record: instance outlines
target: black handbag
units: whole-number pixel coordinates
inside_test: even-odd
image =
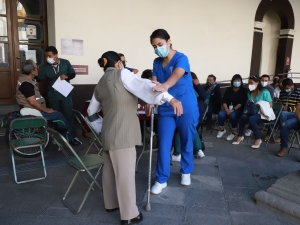
[[[250,101],[248,100],[244,108],[244,109],[243,113],[249,116],[255,115],[258,114],[259,110],[259,106],[257,105],[252,101]]]

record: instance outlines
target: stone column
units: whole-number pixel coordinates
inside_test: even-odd
[[[252,55],[250,71],[250,76],[256,75],[260,75],[261,58],[262,52],[262,48],[263,32],[263,28],[265,25],[264,23],[257,21],[255,21],[254,26],[254,31],[253,44]]]

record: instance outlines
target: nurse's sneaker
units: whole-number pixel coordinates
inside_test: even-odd
[[[205,157],[205,155],[201,149],[196,153],[195,157],[196,156],[197,158],[201,158]]]
[[[161,193],[162,189],[164,189],[167,185],[167,183],[166,182],[162,184],[161,184],[157,182],[154,182],[156,183],[152,186],[151,191],[152,194],[157,194]]]
[[[173,155],[172,156],[172,161],[176,161],[180,162],[181,160],[181,154],[177,155],[179,156]]]
[[[245,136],[250,137],[252,133],[253,132],[249,129],[248,128],[245,132]]]
[[[181,185],[187,186],[191,184],[191,181],[190,174],[182,174],[181,179]]]
[[[225,128],[224,130],[222,130],[218,131],[216,138],[217,137],[218,138],[222,138],[222,137],[226,132]]]

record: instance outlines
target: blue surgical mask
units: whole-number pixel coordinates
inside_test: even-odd
[[[163,45],[165,46],[157,47],[155,50],[155,54],[162,58],[168,57],[167,56],[169,52],[168,48],[166,47],[168,46]]]
[[[233,86],[236,87],[240,87],[241,83],[242,82],[233,82]]]
[[[291,89],[285,89],[286,92],[289,93],[291,92]]]

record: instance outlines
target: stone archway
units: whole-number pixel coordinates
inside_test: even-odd
[[[259,75],[261,64],[262,51],[263,29],[264,25],[262,21],[267,11],[272,10],[277,13],[281,20],[281,27],[278,47],[277,54],[275,74],[285,73],[290,67],[290,64],[292,53],[294,34],[294,26],[295,22],[293,8],[288,0],[262,0],[260,3],[256,12],[254,26],[254,31],[253,44],[251,64],[250,71],[250,76],[255,75]]]

